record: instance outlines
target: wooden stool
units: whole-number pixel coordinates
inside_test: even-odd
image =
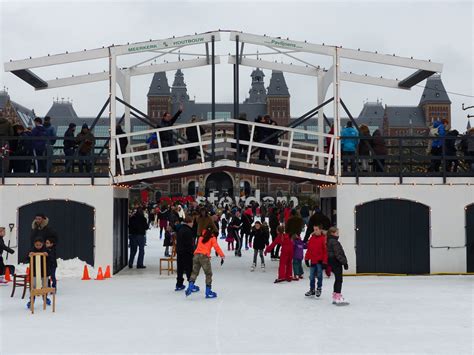
[[[53,301],[52,302],[52,311],[55,312],[55,298],[56,292],[55,288],[47,287],[47,280],[46,253],[31,253],[30,256],[30,305],[31,313],[34,314],[34,304],[36,296],[41,296],[43,299],[43,310],[46,310],[47,296],[48,294],[52,294]]]
[[[25,275],[17,275],[16,272],[13,276],[13,286],[11,296],[12,297],[14,296],[16,288],[16,286],[23,287],[22,299],[24,299],[26,294],[27,286],[28,288],[30,283],[29,280],[29,275],[23,274]]]
[[[160,258],[160,275],[161,275],[163,270],[166,270],[168,274],[169,275],[174,273],[174,263],[176,260],[176,243],[174,239],[173,238],[172,247],[172,253],[170,257],[164,258]],[[165,268],[163,267],[163,263],[167,263],[167,267]]]

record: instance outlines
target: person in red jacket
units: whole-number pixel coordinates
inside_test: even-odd
[[[315,296],[320,297],[322,291],[323,269],[327,266],[328,260],[326,241],[326,238],[322,232],[320,226],[315,225],[313,228],[313,232],[308,242],[307,250],[305,256],[305,263],[310,269],[310,290],[304,296],[310,297]],[[315,273],[317,276],[317,288],[315,291]]]
[[[271,252],[276,245],[281,245],[281,253],[279,263],[278,277],[275,281],[275,283],[281,282],[285,280],[289,282],[293,280],[292,274],[293,248],[293,242],[291,238],[288,234],[284,232],[283,226],[278,226],[277,230],[278,234],[276,239],[265,249],[265,255],[269,252]]]

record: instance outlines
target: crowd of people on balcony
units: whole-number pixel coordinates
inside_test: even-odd
[[[430,162],[427,168],[427,172],[458,172],[461,161],[465,161],[465,170],[474,171],[474,129],[470,129],[462,136],[456,129],[450,129],[448,119],[436,120],[430,128],[429,135],[425,137],[413,137],[422,142],[418,148],[414,139],[404,139],[404,137],[397,137],[383,136],[379,129],[375,130],[371,136],[368,125],[362,124],[356,130],[352,121],[348,121],[345,128],[341,129],[342,172],[369,172],[372,165],[373,172],[385,172],[386,160],[390,158],[397,159],[407,154],[404,150],[409,150],[410,158],[414,160],[417,155],[424,159],[424,154],[421,154],[416,150],[425,147],[427,155],[431,156]]]

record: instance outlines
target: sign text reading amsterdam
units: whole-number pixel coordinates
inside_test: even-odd
[[[192,44],[200,43],[205,41],[204,37],[200,37],[198,38],[194,38],[174,41],[169,44],[168,42],[164,41],[160,44],[152,44],[133,47],[128,48],[128,52],[132,52],[149,50],[158,49],[171,46],[171,47],[187,45]]]

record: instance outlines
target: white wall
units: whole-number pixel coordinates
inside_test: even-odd
[[[59,185],[64,179],[56,181],[52,180],[50,185],[0,185],[0,226],[8,227],[9,222],[15,224],[12,237],[11,245],[16,245],[18,220],[18,211],[19,207],[36,201],[52,199],[67,199],[87,204],[95,208],[95,238],[94,265],[97,266],[113,265],[113,197],[128,197],[128,189],[110,186],[107,179],[100,180],[96,181],[97,185],[90,185],[90,179],[83,179],[89,181],[88,185],[83,181],[77,180],[74,186],[70,185]],[[17,263],[17,253],[9,256],[8,263],[13,264]],[[8,233],[4,240],[8,244]],[[22,182],[26,181],[24,178]]]
[[[467,183],[456,185],[445,184],[441,185],[426,183],[426,179],[418,180],[410,184],[396,185],[392,183],[384,185],[380,179],[376,184],[358,184],[344,183],[337,186],[337,218],[341,236],[340,240],[346,251],[351,272],[356,272],[355,235],[355,207],[360,204],[378,199],[397,198],[419,202],[430,207],[431,239],[430,263],[432,273],[441,272],[466,272],[466,261],[465,206],[474,203],[474,179],[471,179],[473,186]],[[325,192],[322,188],[322,195],[331,195],[333,188]],[[446,247],[463,247],[453,249],[432,247]]]

